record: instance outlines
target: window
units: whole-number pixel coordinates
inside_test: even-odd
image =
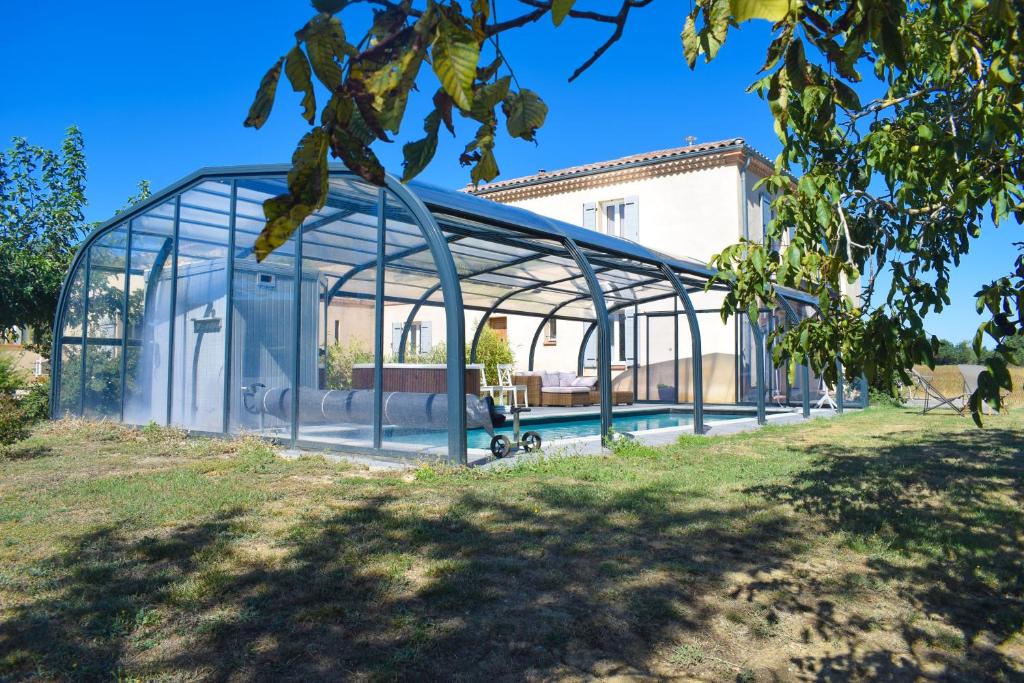
[[[544,341],[545,345],[555,345],[557,342],[557,319],[550,319],[546,325],[545,330],[545,336]]]
[[[414,321],[408,326],[406,338],[405,357],[414,356],[429,353],[432,349],[431,322]],[[404,324],[397,322],[392,324],[392,354],[397,360],[401,343]]]
[[[492,331],[494,331],[497,336],[505,340],[508,340],[507,327],[507,318],[504,316],[493,316],[488,319],[488,324]]]
[[[626,211],[626,203],[620,199],[615,201],[601,203],[601,231],[609,235],[619,237],[625,236]]]
[[[335,320],[334,323],[334,339],[335,343],[339,342],[339,320]]]
[[[768,238],[768,226],[772,218],[771,199],[765,194],[760,194],[760,201],[761,225],[761,233],[762,243],[768,245],[775,250],[779,250],[782,245],[779,239],[772,239],[770,244]]]
[[[626,349],[626,320],[624,316],[619,318],[617,322],[618,330],[618,361],[623,362],[625,361],[627,356]]]

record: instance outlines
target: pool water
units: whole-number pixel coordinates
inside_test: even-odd
[[[521,432],[534,431],[539,433],[546,444],[558,440],[600,435],[600,417],[592,416],[570,419],[545,418],[530,420],[524,419],[521,423]],[[614,416],[612,422],[613,429],[618,432],[634,432],[673,427],[684,427],[693,423],[692,413],[677,411],[665,412],[636,413]],[[400,433],[396,430],[386,436],[387,440],[398,442],[442,446],[447,444],[447,434],[443,432],[410,432]],[[467,446],[472,449],[489,449],[492,437],[483,429],[469,429],[467,433]],[[748,418],[750,414],[727,414],[715,413],[705,415],[705,420],[727,420]],[[511,439],[513,434],[512,417],[510,416],[505,426],[494,431],[499,434],[504,434]]]

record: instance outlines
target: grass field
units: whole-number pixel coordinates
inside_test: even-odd
[[[497,473],[424,468],[405,473],[375,473],[311,458],[285,462],[257,443],[187,440],[174,431],[71,422],[50,423],[0,461],[0,680],[225,680],[310,679],[509,680],[655,677],[741,681],[886,679],[1022,680],[1024,672],[1024,412],[993,416],[980,431],[967,418],[878,408],[829,420],[714,439],[691,437],[661,450],[631,445],[609,457],[552,459]]]
[[[920,365],[914,368],[929,380],[936,389],[948,397],[957,396],[963,391],[963,376],[956,365],[939,365],[932,370],[926,366]],[[1013,408],[1024,406],[1024,368],[1012,366],[1009,369],[1014,389],[1003,398],[1006,406]],[[904,388],[904,398],[924,398],[923,392],[915,384]]]

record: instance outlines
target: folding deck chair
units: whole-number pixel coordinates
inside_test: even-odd
[[[954,396],[946,396],[933,385],[930,380],[916,370],[912,370],[911,374],[924,396],[924,403],[922,414],[926,414],[943,406],[947,406],[963,416],[968,407],[968,401],[970,394],[967,390],[967,384],[965,380],[960,393]],[[937,401],[933,406],[932,400]]]

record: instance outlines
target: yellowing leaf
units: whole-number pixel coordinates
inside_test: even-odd
[[[432,47],[433,69],[443,87],[458,107],[465,111],[470,111],[472,104],[472,87],[479,59],[479,46],[472,32],[465,27],[444,18],[437,25],[436,34]]]
[[[299,47],[295,46],[286,57],[284,70],[294,91],[303,93],[302,105],[303,109],[303,117],[310,125],[314,122],[316,111],[316,104],[313,86],[311,80],[312,76],[310,66],[305,54]]]
[[[559,26],[564,20],[575,3],[576,0],[553,0],[551,9],[552,19],[555,26]]]
[[[731,12],[733,17],[738,24],[752,19],[763,19],[775,23],[785,19],[790,7],[789,0],[730,0]]]
[[[262,127],[268,118],[271,112],[281,71],[283,61],[279,59],[264,76],[261,82],[243,126],[258,128]]]
[[[347,43],[344,32],[340,23],[335,16],[330,19],[314,23],[305,33],[306,46],[312,68],[317,77],[329,90],[333,91],[340,86],[342,79],[342,70],[337,61],[352,52],[352,47]]]
[[[700,43],[696,29],[693,15],[691,14],[686,20],[681,35],[683,45],[684,55],[688,66],[692,69],[695,65],[698,56],[700,52]]]
[[[267,200],[263,205],[267,222],[254,244],[254,252],[258,261],[262,261],[274,250],[284,244],[305,219],[324,205],[328,192],[328,179],[329,171],[327,160],[328,137],[323,128],[316,127],[302,138],[292,157],[292,168],[288,175],[288,193]]]

